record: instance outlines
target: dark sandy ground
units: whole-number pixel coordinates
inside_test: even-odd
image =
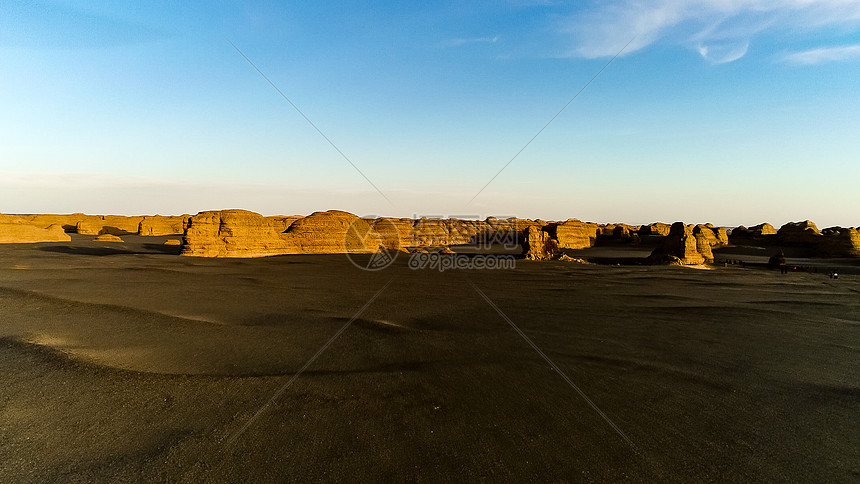
[[[849,274],[833,280],[822,274],[777,272],[733,266],[704,270],[675,267],[614,266],[519,261],[514,271],[409,271],[404,256],[379,273],[358,270],[343,256],[289,256],[249,260],[183,259],[159,237],[128,237],[125,244],[98,243],[76,235],[71,243],[0,246],[0,482],[83,482],[450,481],[757,481],[856,482],[860,477],[860,276]],[[524,332],[628,439],[629,443],[481,297],[472,283]],[[238,431],[388,282],[384,290],[327,349],[237,436]]]

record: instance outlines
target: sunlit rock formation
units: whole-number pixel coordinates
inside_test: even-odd
[[[144,217],[140,216],[131,217],[110,215],[104,216],[88,216],[77,223],[76,232],[83,235],[93,235],[110,234],[120,236],[134,234],[138,233],[140,224]]]
[[[649,261],[656,264],[675,263],[686,265],[699,265],[713,259],[710,244],[700,228],[690,225],[686,225],[682,222],[676,222],[671,227],[663,246],[655,249],[649,257]],[[697,238],[696,231],[699,234]]]
[[[348,212],[332,210],[324,212],[316,212],[306,217],[296,220],[284,234],[284,238],[291,246],[296,247],[299,253],[346,253],[377,252],[382,244],[382,239],[368,221]]]
[[[259,214],[244,210],[203,211],[189,219],[182,248],[182,255],[202,257],[226,257],[245,258],[300,253],[299,247],[291,240],[282,236],[282,232],[278,230],[279,226]]]
[[[111,234],[105,233],[100,235],[99,235],[94,238],[95,241],[106,242],[111,242],[120,243],[124,241],[118,236]]]
[[[860,227],[856,228],[851,228],[831,227],[821,231],[822,236],[818,241],[816,252],[820,255],[828,257],[860,257]]]
[[[776,235],[777,233],[776,229],[771,225],[767,223],[764,223],[747,228],[740,226],[732,230],[731,237],[736,238],[760,238],[764,236]]]
[[[71,240],[70,236],[66,234],[62,226],[58,224],[54,224],[44,227],[35,225],[26,217],[0,214],[0,243],[27,243],[50,242],[66,242]]]
[[[383,244],[380,236],[367,221],[347,212],[338,211],[318,212],[295,220],[285,232],[281,230],[284,225],[283,221],[273,220],[253,212],[242,210],[200,212],[189,220],[181,255],[205,257],[261,257],[288,254],[367,253],[378,251]]]
[[[671,226],[664,223],[656,222],[651,224],[647,225],[641,227],[639,231],[640,235],[647,236],[647,235],[658,236],[666,236],[670,234]]]
[[[807,220],[800,222],[789,222],[782,226],[777,232],[777,242],[782,245],[797,246],[810,246],[818,243],[821,233],[813,222]]]
[[[26,218],[30,221],[30,223],[39,227],[46,228],[52,225],[59,225],[63,227],[66,232],[73,233],[76,231],[77,224],[81,221],[91,217],[82,213],[60,215],[56,214],[41,214],[31,215]]]
[[[560,253],[559,247],[555,239],[552,238],[549,233],[536,226],[531,226],[526,229],[524,240],[522,241],[523,251],[523,256],[528,260],[550,260],[558,257]]]
[[[183,234],[190,215],[176,216],[164,216],[156,215],[154,216],[146,216],[140,221],[137,233],[142,236],[153,236],[176,235]]]
[[[597,224],[582,222],[576,219],[571,219],[561,223],[554,223],[548,224],[545,228],[549,235],[556,240],[559,248],[566,249],[580,249],[592,247],[595,243],[600,228]]]

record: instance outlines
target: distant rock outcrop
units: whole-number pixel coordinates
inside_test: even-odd
[[[711,227],[714,232],[718,245],[713,247],[723,247],[729,245],[729,239],[727,231],[724,227]]]
[[[445,247],[456,245],[486,244],[490,243],[516,245],[523,237],[524,231],[531,226],[541,226],[538,222],[520,219],[511,219],[501,220],[490,217],[483,221],[477,220],[464,220],[449,218],[428,218],[424,217],[416,220],[405,218],[390,218],[376,219],[374,226],[380,234],[383,232],[398,233],[401,247]]]
[[[176,216],[162,216],[156,215],[154,216],[146,216],[140,221],[137,233],[142,236],[153,236],[176,235],[183,234],[185,230],[185,226],[190,215]]]
[[[768,224],[761,224],[748,229],[742,226],[733,230],[730,238],[733,244],[753,244],[763,247],[790,247],[796,249],[805,249],[802,253],[807,257],[860,257],[860,230],[853,228],[832,227],[819,231],[814,222],[808,221],[788,223],[782,226],[778,231]]]
[[[528,260],[550,260],[557,257],[560,253],[556,240],[551,237],[549,233],[536,226],[530,226],[526,231],[524,239],[522,243],[524,257]]]
[[[779,244],[791,246],[808,246],[817,244],[822,234],[813,222],[807,221],[788,223],[782,226],[777,232],[777,240]]]
[[[773,226],[767,223],[764,223],[747,228],[743,226],[739,226],[733,229],[730,236],[735,239],[739,239],[762,238],[766,236],[775,236],[777,232]]]
[[[625,240],[631,238],[633,232],[631,230],[629,226],[622,224],[618,224],[613,227],[612,236],[614,238]]]
[[[707,252],[714,248],[723,247],[728,245],[728,237],[725,229],[721,227],[714,227],[710,224],[700,225],[702,224],[694,226],[693,232],[697,239],[700,238],[707,242],[708,247]],[[703,250],[699,250],[704,254]]]
[[[71,240],[70,236],[66,233],[61,225],[55,224],[45,227],[38,226],[31,223],[26,217],[22,217],[0,214],[0,243],[27,243],[50,242],[66,242]]]
[[[225,257],[246,258],[301,253],[300,249],[293,241],[281,236],[281,233],[271,221],[256,213],[244,210],[203,211],[189,219],[181,254],[186,256],[209,257]]]
[[[295,221],[284,235],[287,242],[297,248],[300,253],[364,253],[376,252],[383,244],[379,235],[368,221],[348,212],[333,210],[324,212],[316,212],[308,216]]]
[[[709,229],[704,226],[698,226],[686,225],[682,222],[676,222],[671,227],[663,247],[657,247],[648,258],[651,263],[662,264],[675,262],[685,265],[698,265],[714,260],[707,234],[703,229]]]
[[[453,220],[445,219],[423,217],[414,221],[412,229],[412,240],[409,246],[426,247],[437,247],[467,243],[469,239],[461,237]]]
[[[499,243],[515,243],[522,229],[541,226],[536,222],[514,219],[503,220],[487,219],[486,221],[424,218],[416,220],[400,218],[363,219],[351,213],[340,211],[317,212],[305,217],[264,217],[258,214],[242,210],[203,212],[188,219],[182,255],[208,257],[260,257],[272,255],[304,253],[370,253],[385,250],[400,250],[406,247],[444,248],[453,245],[477,243],[485,239]]]
[[[378,218],[375,223],[374,228],[380,235],[383,244],[387,249],[413,247],[421,245],[415,243],[413,232],[413,226],[414,220],[407,218]]]
[[[719,243],[712,229],[709,227],[701,225],[697,225],[693,227],[692,233],[696,241],[696,250],[703,260],[702,262],[712,262],[714,259],[712,248],[718,245]],[[679,256],[682,260],[685,258]]]
[[[61,225],[66,232],[73,233],[76,231],[77,224],[81,221],[91,217],[82,213],[77,213],[73,214],[62,215],[52,214],[41,214],[31,215],[27,217],[30,223],[39,227],[46,228],[52,225]]]
[[[382,239],[370,223],[351,213],[339,211],[318,212],[295,220],[285,232],[281,232],[282,222],[270,219],[253,212],[242,210],[200,212],[189,220],[181,253],[186,256],[247,258],[289,254],[370,253],[379,251],[384,245]]]
[[[83,235],[93,235],[110,234],[119,236],[137,234],[139,230],[140,223],[145,218],[142,216],[129,217],[123,216],[107,215],[105,216],[88,216],[77,223],[76,232]]]
[[[66,232],[97,236],[100,241],[116,241],[118,237],[128,235],[159,236],[184,234],[182,243],[174,239],[166,243],[182,244],[182,255],[209,257],[260,257],[284,254],[370,253],[374,252],[425,248],[432,252],[446,253],[455,245],[491,246],[506,245],[510,248],[520,244],[526,257],[532,259],[557,259],[562,249],[583,249],[603,244],[608,246],[635,245],[657,247],[648,259],[655,263],[699,264],[714,260],[713,250],[731,244],[790,250],[799,257],[860,257],[860,228],[831,227],[821,231],[810,221],[787,223],[777,230],[766,222],[749,228],[741,226],[732,230],[730,237],[725,229],[708,224],[688,225],[678,222],[670,226],[659,222],[641,226],[621,224],[598,224],[572,219],[556,222],[511,218],[506,219],[464,220],[449,218],[364,218],[342,211],[317,212],[307,216],[265,216],[244,210],[199,212],[196,216],[92,216],[81,214],[55,215],[0,215],[0,243],[61,242],[71,241]]]
[[[822,235],[817,242],[816,252],[820,255],[826,257],[860,257],[860,227],[856,228],[850,228],[833,227],[822,230]]]
[[[576,219],[571,219],[561,223],[551,223],[546,226],[545,230],[550,236],[556,240],[559,248],[566,249],[579,249],[588,248],[594,246],[600,228],[597,224],[582,222]]]
[[[656,222],[651,224],[643,226],[639,229],[639,234],[643,236],[668,236],[671,230],[671,226],[664,223]]]

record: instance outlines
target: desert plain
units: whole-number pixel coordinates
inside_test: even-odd
[[[637,264],[652,251],[620,244],[564,250],[567,260],[537,261],[517,259],[515,268],[496,270],[414,270],[405,251],[383,270],[367,271],[359,267],[374,254],[292,254],[258,258],[183,257],[175,236],[122,235],[122,243],[71,232],[68,241],[0,245],[0,482],[29,482],[506,481],[531,482],[599,481],[668,482],[784,481],[849,482],[860,479],[860,272],[856,259],[787,258],[804,271],[766,269],[769,253],[749,248],[715,248],[715,263],[694,266]]]

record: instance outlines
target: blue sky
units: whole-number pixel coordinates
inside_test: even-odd
[[[363,215],[500,216],[638,223],[679,220],[730,225],[810,219],[822,226],[860,226],[860,2],[840,0],[564,1],[395,2],[48,2],[11,0],[0,5],[0,213],[74,212],[132,214],[174,214],[240,207],[266,214],[301,214],[336,208]],[[469,200],[629,41],[622,54],[470,204]],[[234,43],[389,199],[383,198],[229,43]]]

